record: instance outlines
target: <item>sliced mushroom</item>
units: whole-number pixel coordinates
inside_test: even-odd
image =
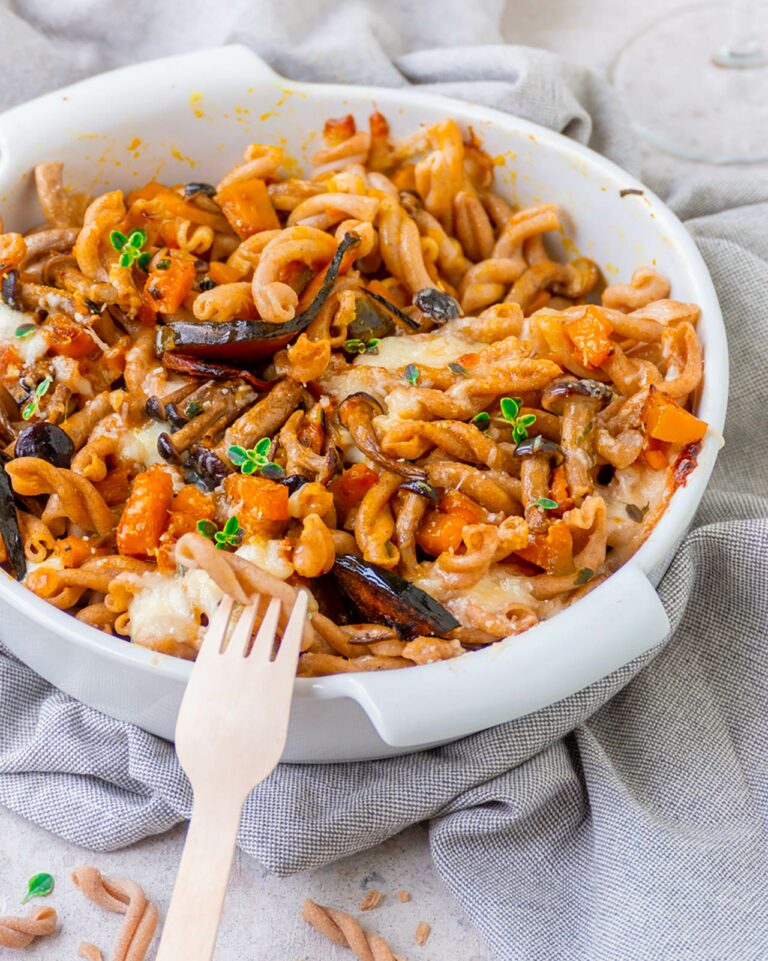
[[[175,408],[177,404],[181,403],[195,393],[208,387],[207,383],[201,387],[197,382],[185,385],[162,399],[155,395],[149,397],[145,405],[145,413],[152,419],[160,422],[169,420],[168,411],[169,406]],[[181,424],[174,424],[171,420],[171,425],[177,429],[189,419],[185,417]]]
[[[364,619],[389,625],[403,638],[412,638],[420,635],[433,636],[442,636],[460,625],[458,620],[431,596],[410,582],[387,570],[350,554],[337,555],[332,572],[342,590]]]
[[[274,435],[297,408],[303,393],[303,386],[291,378],[287,377],[277,383],[267,395],[231,424],[223,438],[214,451],[220,458],[225,459],[229,448],[235,445],[251,448],[261,437]]]
[[[163,458],[172,462],[180,462],[187,451],[210,433],[217,434],[231,421],[254,403],[256,395],[248,388],[231,381],[216,386],[209,390],[201,411],[187,423],[172,435],[163,432],[158,438],[158,451]]]
[[[542,393],[541,404],[545,410],[561,415],[561,443],[565,456],[565,472],[570,494],[574,501],[578,502],[592,490],[591,472],[597,463],[596,445],[596,415],[612,401],[613,393],[609,386],[591,379],[562,378],[551,383]]]
[[[373,423],[373,417],[385,413],[377,400],[367,393],[359,392],[350,395],[339,405],[338,412],[340,422],[348,429],[356,446],[373,462],[386,469],[405,477],[426,480],[427,475],[424,469],[406,461],[393,459],[382,451]]]
[[[548,497],[550,489],[551,467],[563,463],[564,453],[562,447],[538,434],[519,443],[515,450],[515,456],[521,458],[521,488],[526,521],[530,530],[537,532],[545,530],[547,526],[546,513],[536,503],[541,497]]]

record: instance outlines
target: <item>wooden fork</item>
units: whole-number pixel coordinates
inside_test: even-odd
[[[210,622],[180,709],[176,730],[176,751],[195,792],[192,817],[156,961],[211,961],[236,842],[242,806],[249,792],[272,772],[284,751],[295,672],[307,610],[307,593],[299,591],[275,658],[271,660],[280,614],[280,601],[271,600],[252,646],[250,642],[258,605],[244,607],[228,642],[224,643],[234,603],[225,596]]]

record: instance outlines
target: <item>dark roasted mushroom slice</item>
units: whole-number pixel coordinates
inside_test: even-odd
[[[383,310],[371,297],[361,296],[356,298],[354,318],[347,328],[347,338],[365,341],[375,338],[379,339],[395,334],[396,328],[391,312]]]
[[[409,638],[421,635],[444,635],[460,625],[459,621],[430,595],[398,575],[348,553],[337,556],[332,572],[342,590],[362,616],[368,621],[384,623],[393,628],[401,637]]]
[[[246,382],[255,390],[259,391],[268,389],[272,384],[257,377],[249,371],[232,365],[207,360],[203,358],[180,354],[173,351],[165,351],[162,357],[162,364],[168,370],[188,376],[199,377],[216,380],[227,380],[238,378]]]
[[[26,576],[27,568],[22,538],[18,523],[14,493],[10,478],[5,468],[8,458],[4,455],[0,455],[0,532],[14,577],[20,581]]]
[[[394,459],[385,454],[381,448],[373,424],[373,417],[383,413],[383,409],[377,400],[367,393],[359,392],[350,395],[343,400],[338,409],[339,420],[349,431],[356,446],[375,463],[384,468],[405,477],[425,481],[427,476],[424,469],[408,462]]]

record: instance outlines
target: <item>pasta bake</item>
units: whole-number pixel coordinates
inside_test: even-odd
[[[595,588],[636,552],[695,463],[707,425],[690,412],[703,371],[696,305],[671,299],[670,283],[652,266],[639,265],[632,275],[608,285],[596,262],[559,255],[564,218],[555,203],[515,207],[497,189],[494,163],[473,131],[447,119],[397,140],[383,115],[374,112],[361,130],[351,115],[327,121],[310,171],[303,176],[279,146],[253,143],[218,183],[148,184],[91,197],[67,188],[61,163],[43,162],[33,171],[43,219],[25,234],[0,230],[0,486],[2,567],[38,596],[91,626],[155,651],[192,659],[222,594],[276,596],[289,607],[299,586],[313,598],[298,670],[303,675],[399,668],[458,656],[525,631]]]

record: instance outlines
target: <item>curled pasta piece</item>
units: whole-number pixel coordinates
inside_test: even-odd
[[[417,664],[427,664],[454,658],[466,653],[461,641],[455,638],[450,640],[441,638],[420,636],[404,645],[402,651],[403,657]]]
[[[365,931],[359,923],[348,913],[333,908],[323,907],[307,898],[302,909],[302,917],[328,939],[341,946],[350,948],[359,961],[398,961],[389,946],[379,934]]]
[[[382,199],[378,219],[381,256],[388,271],[403,283],[413,296],[420,290],[434,286],[434,282],[426,267],[418,227],[414,221],[397,201],[388,197]]]
[[[39,202],[47,221],[57,227],[64,228],[79,226],[83,215],[84,203],[88,201],[82,195],[66,192],[63,180],[63,162],[46,162],[36,165],[34,170],[35,182]]]
[[[56,911],[51,906],[32,908],[26,917],[0,917],[0,947],[15,950],[21,950],[32,944],[37,938],[44,937],[55,932],[58,919]]]
[[[234,282],[223,284],[196,295],[193,306],[193,313],[198,320],[207,320],[226,321],[236,317],[247,316],[253,312],[254,304],[251,284],[247,282]],[[294,291],[288,288],[294,300],[298,301]]]
[[[508,287],[522,275],[529,265],[525,257],[524,247],[527,240],[547,231],[560,230],[560,222],[555,204],[544,204],[522,209],[510,217],[495,243],[491,258],[481,261],[466,272],[459,289],[464,313],[472,314],[503,298]]]
[[[476,194],[468,191],[460,191],[455,197],[453,203],[456,235],[466,255],[473,261],[479,261],[491,257],[495,241],[493,228],[489,216],[480,200]]]
[[[468,464],[446,460],[444,461],[434,461],[426,465],[429,481],[432,486],[449,490],[458,490],[467,495],[490,512],[510,515],[517,512],[519,499],[513,497],[491,476],[489,471],[480,470]]]
[[[461,133],[455,120],[448,118],[428,128],[426,135],[431,151],[415,165],[415,185],[427,211],[437,218],[449,232],[453,227],[453,200],[461,190],[464,182],[464,145]]]
[[[232,554],[216,550],[212,542],[196,534],[184,534],[177,543],[175,551],[176,561],[187,568],[204,570],[224,593],[230,595],[237,603],[248,605],[262,596],[274,597],[281,601],[281,628],[286,624],[296,596],[294,588],[253,564]],[[303,649],[307,650],[316,642],[317,636],[311,621],[307,621],[303,634]]]
[[[326,230],[348,217],[365,222],[372,222],[378,213],[379,202],[376,198],[345,193],[322,193],[307,199],[294,208],[288,219],[288,225],[306,224],[321,230]]]
[[[384,471],[380,476],[375,485],[368,490],[358,508],[355,518],[355,537],[362,551],[364,559],[389,569],[395,568],[399,561],[399,552],[391,539],[395,530],[395,523],[389,501],[402,483],[402,479],[399,475]]]
[[[72,880],[76,887],[91,901],[105,910],[126,915],[112,950],[112,961],[143,961],[149,948],[159,920],[158,908],[147,899],[143,890],[136,882],[121,878],[106,878],[95,867],[81,866],[72,871]]]
[[[19,233],[0,233],[0,261],[4,266],[13,267],[17,267],[25,258],[27,254],[27,245],[23,236]]]
[[[85,213],[83,224],[73,250],[80,271],[87,277],[96,281],[107,283],[112,281],[110,267],[117,262],[116,252],[109,243],[109,235],[111,231],[117,229],[125,216],[125,208],[122,191],[116,190],[105,193],[98,197],[90,204]]]
[[[382,442],[382,448],[387,454],[415,461],[434,447],[438,448],[458,460],[499,468],[510,472],[514,470],[513,455],[473,425],[451,420],[432,421],[411,421],[395,422],[385,433]]]
[[[56,540],[47,524],[39,518],[24,511],[18,511],[19,526],[21,534],[26,558],[34,563],[40,563],[53,552],[56,546]]]
[[[270,145],[252,144],[246,150],[244,156],[244,162],[234,168],[222,178],[217,187],[219,193],[223,188],[242,182],[256,179],[263,180],[274,174],[283,160],[283,151],[278,147]]]
[[[318,577],[329,572],[333,566],[335,559],[335,548],[333,539],[330,531],[318,514],[314,513],[304,517],[301,530],[293,553],[293,562],[296,572],[301,576],[309,578]]]
[[[16,493],[28,496],[53,495],[58,500],[54,511],[46,510],[43,520],[62,518],[72,522],[84,530],[107,534],[114,527],[114,518],[108,506],[91,482],[64,468],[57,468],[40,458],[22,457],[9,462],[6,468]]]
[[[426,511],[427,505],[426,498],[416,493],[408,491],[404,492],[396,506],[396,518],[394,535],[393,539],[400,553],[400,569],[407,575],[412,574],[418,569],[418,561],[416,553],[416,534]]]
[[[337,246],[333,237],[321,230],[311,227],[298,225],[285,229],[265,246],[254,273],[252,284],[253,301],[262,319],[272,323],[280,323],[292,319],[299,300],[294,290],[280,280],[281,270],[290,263],[301,262],[316,270],[328,263],[334,256]]]
[[[628,285],[612,285],[605,288],[602,295],[602,303],[607,307],[622,311],[634,311],[660,299],[667,298],[670,292],[670,283],[652,267],[641,267],[634,271]]]

